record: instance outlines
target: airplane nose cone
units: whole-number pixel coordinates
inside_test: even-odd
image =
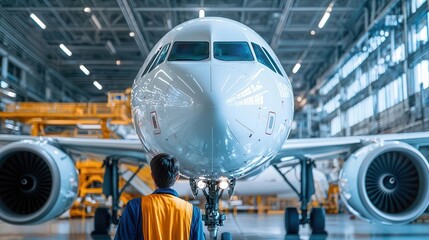
[[[152,146],[148,150],[154,153],[164,152],[171,153],[180,160],[182,174],[189,177],[193,174],[200,176],[219,176],[238,175],[248,169],[254,167],[260,159],[267,157],[267,148],[270,152],[269,147],[263,146],[255,147],[261,144],[262,135],[266,135],[264,131],[256,131],[260,128],[264,130],[267,123],[266,109],[262,105],[269,103],[269,94],[265,87],[267,78],[262,77],[265,82],[261,81],[261,72],[252,72],[246,73],[234,68],[223,65],[197,64],[179,63],[181,64],[169,64],[168,68],[158,70],[149,78],[133,87],[133,111],[136,128],[145,146]]]

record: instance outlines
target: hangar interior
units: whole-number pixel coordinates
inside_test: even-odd
[[[197,1],[173,0],[156,1],[152,0],[36,0],[0,0],[0,134],[74,137],[137,140],[138,136],[133,128],[130,104],[130,87],[151,50],[166,33],[183,22],[200,17],[223,17],[243,23],[258,33],[274,51],[292,84],[295,110],[290,139],[351,136],[427,131],[429,123],[429,45],[428,41],[429,13],[429,2],[425,0],[321,0],[201,0]],[[327,223],[328,239],[368,239],[391,238],[422,239],[429,234],[426,223],[429,218],[426,212],[412,224],[394,228],[385,227],[381,228],[348,218],[343,201],[339,200],[338,175],[345,159],[316,162],[318,170],[328,177],[329,186],[321,187],[322,183],[316,184],[316,193],[311,204],[324,206],[328,212]],[[236,196],[225,202],[224,210],[232,221],[224,226],[233,233],[234,239],[284,239],[283,214],[285,207],[298,204],[297,198],[255,194],[251,196]],[[105,204],[106,199],[100,199],[103,174],[101,162],[81,155],[76,164],[80,182],[80,200],[68,214],[77,217],[71,221],[55,220],[53,230],[43,233],[35,227],[22,234],[20,229],[0,222],[0,237],[35,237],[80,239],[87,236],[92,230],[91,218],[99,201]],[[125,182],[132,178],[137,166],[121,166],[121,184],[128,189],[121,198],[123,202],[142,194],[148,194],[154,187],[148,167],[139,172],[136,180],[129,185]],[[277,165],[280,174],[287,175],[290,171],[289,166]],[[252,230],[255,221],[259,226]]]

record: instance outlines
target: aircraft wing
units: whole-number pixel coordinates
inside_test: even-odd
[[[17,141],[26,140],[45,140],[58,145],[62,148],[68,151],[79,153],[94,154],[100,156],[115,156],[127,157],[135,159],[146,159],[146,152],[143,146],[139,140],[131,140],[99,139],[75,138],[53,137],[37,137],[29,136],[7,135],[0,135],[0,146],[3,146],[9,143]]]
[[[305,157],[316,160],[323,159],[328,159],[343,156],[348,156],[356,150],[361,147],[372,142],[378,142],[397,141],[406,143],[411,145],[418,149],[419,147],[429,146],[429,132],[417,132],[413,133],[388,134],[382,135],[355,136],[345,137],[318,138],[298,139],[289,139],[283,144],[282,148],[272,161],[273,165],[280,162],[287,162],[288,158],[293,163],[293,159]]]

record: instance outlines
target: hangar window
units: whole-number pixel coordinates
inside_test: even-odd
[[[258,44],[252,43],[252,46],[254,50],[256,57],[258,61],[259,62],[264,65],[271,69],[272,71],[276,72],[274,68],[270,62],[268,58],[265,54],[262,49]]]
[[[201,61],[209,58],[209,43],[207,42],[175,42],[173,45],[172,49],[168,58],[168,61]]]
[[[278,74],[279,73],[282,77],[283,75],[280,70],[273,58],[271,57],[267,50],[263,47],[262,48],[263,50],[268,57],[275,68]]]
[[[143,76],[147,73],[150,68],[150,67],[153,63],[159,54],[160,52],[160,48],[153,56],[150,60],[144,71],[141,76]]]
[[[253,61],[254,59],[249,46],[247,42],[215,42],[213,43],[214,53],[214,58],[219,60],[226,61]]]
[[[158,56],[155,60],[153,64],[150,68],[148,72],[150,72],[156,67],[165,61],[170,45],[170,43],[166,45],[161,49],[159,56],[158,54]]]

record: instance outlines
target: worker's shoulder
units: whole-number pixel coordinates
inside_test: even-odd
[[[137,197],[139,198],[135,198],[129,201],[128,200],[127,207],[134,209],[139,208],[140,208],[141,204],[141,197]]]

